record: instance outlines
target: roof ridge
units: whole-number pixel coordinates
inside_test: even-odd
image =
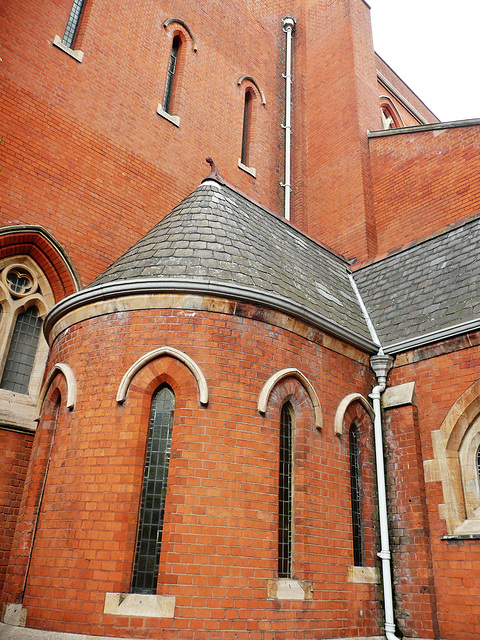
[[[423,244],[434,240],[455,230],[477,221],[480,217],[480,212],[476,212],[453,222],[437,230],[426,236],[414,240],[406,244],[378,255],[369,260],[350,265],[353,272],[355,273],[365,268],[382,261],[396,256]]]

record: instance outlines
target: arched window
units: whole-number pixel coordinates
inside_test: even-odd
[[[389,97],[385,96],[380,96],[380,106],[382,126],[382,130],[395,129],[404,126],[401,116],[398,110],[395,105]]]
[[[42,317],[53,303],[53,299],[47,280],[33,262],[25,258],[8,258],[0,264],[0,306],[2,310],[0,317],[0,389],[11,392],[28,395],[30,383],[41,336]]]
[[[279,471],[279,488],[278,509],[279,513],[278,528],[278,578],[292,578],[292,546],[293,538],[292,534],[293,524],[293,409],[289,402],[281,408],[280,421]]]
[[[181,50],[182,42],[180,36],[176,35],[173,39],[172,46],[168,68],[163,105],[163,111],[170,114],[172,113],[172,109],[178,77],[178,62]]]
[[[152,403],[143,482],[132,583],[132,593],[155,594],[156,590],[163,528],[165,503],[171,446],[175,398],[172,389],[166,385],[162,385],[157,391],[153,397]]]
[[[353,424],[350,429],[349,436],[350,470],[351,500],[352,524],[354,566],[363,566],[363,542],[362,519],[362,491],[361,472],[360,455],[359,436],[357,427]]]
[[[63,44],[70,49],[74,49],[75,40],[80,22],[85,2],[85,0],[74,0],[70,14],[62,40],[62,44]]]

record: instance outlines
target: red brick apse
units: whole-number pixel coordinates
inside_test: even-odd
[[[0,636],[19,640],[59,633],[72,640],[101,637],[147,640],[478,640],[480,593],[476,580],[480,559],[480,305],[478,149],[480,120],[442,123],[373,50],[369,8],[365,0],[239,0],[207,3],[143,0],[118,6],[103,0],[61,0],[48,4],[25,0],[0,7],[1,61],[0,194]]]

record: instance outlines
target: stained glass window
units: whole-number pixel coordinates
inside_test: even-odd
[[[163,528],[164,514],[172,435],[174,406],[175,399],[172,389],[165,385],[156,392],[153,398],[151,412],[140,510],[132,585],[132,591],[136,593],[155,594],[156,590]]]
[[[280,419],[280,450],[279,473],[279,496],[278,505],[279,511],[278,534],[278,578],[287,578],[291,577],[292,553],[292,528],[293,468],[293,436],[292,413],[291,405],[288,403],[282,407]]]
[[[352,529],[353,541],[354,563],[355,566],[363,566],[363,543],[362,520],[361,489],[361,477],[360,454],[358,430],[354,425],[350,428],[349,437],[350,463],[351,504],[352,516]]]
[[[37,350],[42,322],[38,315],[38,311],[36,307],[32,306],[25,311],[21,313],[17,317],[6,360],[0,385],[1,388],[15,392],[27,394],[31,374]]]

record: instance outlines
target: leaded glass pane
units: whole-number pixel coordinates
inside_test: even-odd
[[[280,426],[280,453],[279,476],[279,499],[278,503],[279,511],[278,538],[278,575],[281,579],[291,577],[292,528],[292,485],[293,463],[293,444],[292,417],[290,405],[283,405],[281,413]]]
[[[33,287],[33,283],[31,278],[28,273],[23,270],[17,269],[13,269],[7,274],[6,279],[9,287],[12,293],[22,296],[30,293]]]
[[[163,526],[166,493],[172,434],[174,405],[174,393],[168,386],[163,386],[155,393],[152,404],[140,510],[135,559],[132,583],[132,592],[137,593],[155,594],[156,590]]]
[[[76,34],[80,21],[82,10],[83,10],[84,0],[74,0],[73,4],[62,41],[64,45],[70,48],[73,48],[75,38]]]
[[[168,113],[170,112],[171,101],[172,97],[173,89],[173,82],[177,65],[177,61],[179,49],[181,41],[179,36],[175,36],[173,40],[171,54],[168,68],[164,99],[163,110]]]
[[[351,499],[352,517],[352,528],[353,540],[354,562],[354,566],[363,566],[363,543],[361,503],[361,478],[360,455],[358,435],[358,429],[353,425],[350,430],[349,438],[350,460]]]
[[[24,394],[28,394],[28,387],[38,345],[42,321],[38,316],[38,311],[36,307],[32,306],[22,313],[18,315],[9,348],[1,382],[0,387],[4,389]]]

